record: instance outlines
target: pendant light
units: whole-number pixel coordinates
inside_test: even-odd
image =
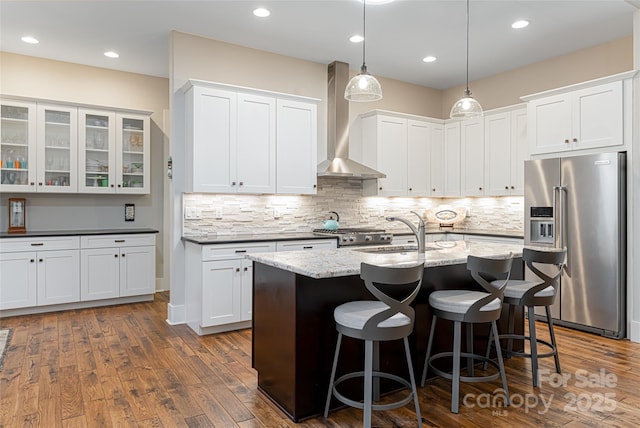
[[[382,92],[380,84],[375,77],[368,73],[365,60],[366,34],[366,0],[363,0],[363,62],[361,68],[361,72],[350,80],[345,89],[344,98],[350,101],[363,102],[376,101],[382,99]]]
[[[466,88],[463,97],[456,102],[453,106],[450,113],[450,118],[456,118],[460,119],[477,117],[483,115],[483,109],[479,102],[472,97],[469,88],[469,0],[467,0],[467,8],[466,39]]]

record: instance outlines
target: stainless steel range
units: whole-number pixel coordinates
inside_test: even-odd
[[[387,245],[392,243],[393,233],[386,233],[386,231],[382,229],[364,228],[341,228],[336,230],[322,229],[314,229],[313,233],[318,235],[329,236],[338,236],[338,247],[349,246]]]

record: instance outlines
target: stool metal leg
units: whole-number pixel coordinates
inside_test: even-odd
[[[486,350],[485,354],[485,358],[489,360],[490,355],[491,347],[493,339],[493,330],[491,327],[489,334]],[[488,362],[484,360],[482,367],[483,370],[486,371],[488,367]]]
[[[324,414],[325,419],[328,415],[330,403],[332,396],[333,389],[336,371],[339,354],[340,347],[341,345],[342,333],[339,332],[338,335],[332,370],[330,378],[326,402]]]
[[[422,426],[422,418],[421,418],[419,402],[418,395],[413,368],[410,352],[409,342],[407,337],[404,337],[403,342],[404,340],[405,352],[408,366],[411,385],[412,389],[412,393],[414,397],[414,402],[416,410],[416,414],[418,421],[418,427],[421,428]]]
[[[459,392],[461,353],[461,321],[454,321],[454,333],[453,356],[453,374],[452,383],[451,412],[457,414],[459,410]]]
[[[365,342],[364,389],[364,428],[371,428],[372,406],[372,382],[373,374],[372,376],[373,354],[373,342],[367,339]]]
[[[547,318],[551,342],[553,346],[554,354],[554,359],[556,368],[556,372],[560,374],[561,370],[559,358],[556,341],[554,332],[553,323],[549,306],[545,306]]]
[[[513,305],[509,305],[508,318],[508,334],[513,334],[514,332],[514,324],[515,306]],[[509,338],[507,341],[507,348],[506,357],[509,358],[511,357],[511,353],[513,349],[513,339]]]
[[[536,334],[535,320],[534,313],[534,307],[530,306],[528,308],[529,327],[531,359],[533,386],[536,387],[539,387],[538,372],[537,341]]]
[[[495,343],[498,361],[503,387],[505,394],[505,404],[510,406],[510,401],[507,383],[505,370],[502,355],[496,321],[492,321],[492,331]]]
[[[421,387],[424,387],[427,374],[428,371],[429,359],[431,355],[433,341],[437,316],[433,314],[428,342],[427,351],[425,359],[421,381]]]
[[[376,402],[380,400],[380,378],[377,376],[372,379],[372,385],[373,401]],[[373,343],[373,371],[379,372],[379,342],[375,341]]]
[[[473,324],[468,323],[465,325],[467,342],[466,345],[466,352],[473,355]],[[474,361],[471,357],[467,359],[467,376],[474,376]]]

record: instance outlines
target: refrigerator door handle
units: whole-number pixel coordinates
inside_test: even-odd
[[[559,224],[560,227],[557,230],[559,237],[560,248],[566,248],[565,230],[566,220],[567,222],[566,216],[567,214],[565,205],[566,203],[566,196],[567,186],[559,186],[559,205],[560,209]]]
[[[561,243],[560,242],[560,235],[562,230],[559,226],[560,222],[560,214],[558,210],[560,205],[558,200],[560,191],[560,186],[553,186],[553,219],[554,219],[553,223],[555,234],[553,240],[555,248],[560,248]]]

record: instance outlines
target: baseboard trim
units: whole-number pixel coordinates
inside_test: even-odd
[[[640,321],[636,321],[632,320],[630,323],[630,331],[629,338],[631,342],[640,343]]]
[[[168,302],[167,309],[167,318],[166,322],[170,325],[174,325],[183,324],[186,322],[185,305],[174,305]]]

